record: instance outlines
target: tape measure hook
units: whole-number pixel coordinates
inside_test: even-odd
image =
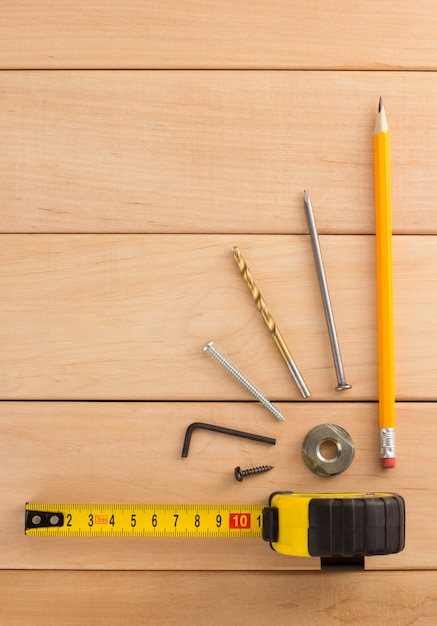
[[[36,510],[26,510],[25,521],[25,530],[36,528],[43,528],[60,527],[64,526],[64,517],[63,513],[57,512],[51,512]]]

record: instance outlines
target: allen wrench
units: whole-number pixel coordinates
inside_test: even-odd
[[[276,445],[276,439],[260,435],[214,425],[206,423],[194,422],[188,426],[185,436],[181,455],[183,458],[187,457],[193,431],[197,429],[202,429],[220,433],[233,436],[251,440],[272,445]]]

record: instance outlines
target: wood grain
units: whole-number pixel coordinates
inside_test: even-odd
[[[249,624],[435,624],[437,549],[432,507],[437,495],[434,476],[437,340],[435,331],[437,246],[435,174],[437,160],[436,7],[430,0],[321,2],[316,1],[152,0],[3,0],[0,33],[0,111],[0,188],[0,287],[0,450],[4,475],[0,487],[0,613],[7,624]],[[400,555],[367,559],[368,572],[356,576],[315,572],[319,562],[281,557],[262,542],[142,542],[45,541],[23,536],[23,508],[26,500],[212,502],[262,502],[275,488],[307,491],[375,489],[401,492],[407,502],[407,546]],[[398,468],[383,473],[378,458],[372,132],[379,95],[383,94],[391,130],[395,299]],[[327,482],[307,471],[300,458],[301,441],[310,427],[328,420],[348,428],[356,445],[356,458],[347,472]],[[303,188],[309,189],[313,200],[350,392],[336,394],[333,366],[302,207]],[[309,402],[300,399],[235,267],[229,250],[239,244],[314,395]],[[288,420],[278,423],[200,350],[209,338],[280,407]],[[269,447],[197,432],[189,459],[179,457],[185,427],[194,420],[222,423],[277,436],[277,446]],[[235,464],[274,463],[275,470],[241,486],[231,477]]]
[[[335,391],[336,379],[310,243],[306,236],[91,235],[5,235],[0,238],[0,344],[3,350],[0,365],[0,392],[2,399],[249,400],[253,397],[201,349],[208,340],[214,340],[218,349],[268,398],[280,400],[302,399],[241,277],[230,250],[237,243],[312,393],[312,400],[375,400],[377,396],[376,327],[374,236],[321,236],[321,244],[346,375],[353,388],[342,394]],[[437,263],[436,237],[399,236],[394,238],[396,398],[400,400],[436,400],[436,343],[433,339],[433,321],[437,303],[437,291],[433,288]]]
[[[30,623],[43,623],[50,626],[96,623],[114,626],[124,623],[136,623],[175,626],[182,624],[220,626],[226,623],[256,624],[260,626],[293,622],[321,626],[345,623],[345,619],[352,619],[354,624],[366,626],[370,623],[383,623],[407,626],[413,623],[432,626],[437,612],[437,576],[435,572],[380,572],[365,576],[366,583],[362,584],[362,577],[348,574],[257,572],[209,572],[208,576],[194,572],[63,572],[61,582],[59,572],[6,572],[0,572],[2,613],[6,622],[15,626],[26,626]]]
[[[379,97],[383,94],[391,130],[393,210],[393,227],[396,234],[436,234],[437,228],[433,182],[437,157],[437,87],[433,73],[345,72],[2,72],[0,76],[2,149],[0,153],[0,181],[2,192],[0,232],[240,233],[307,233],[303,209],[303,189],[309,189],[320,234],[374,234],[373,131]]]
[[[266,503],[271,492],[289,490],[309,493],[320,492],[387,491],[400,493],[406,499],[407,521],[406,549],[399,554],[367,558],[367,570],[394,569],[437,569],[437,540],[433,515],[429,515],[429,506],[437,497],[436,481],[430,469],[435,461],[435,403],[397,403],[398,463],[396,471],[388,472],[380,467],[377,405],[373,403],[280,403],[287,422],[278,422],[262,408],[251,403],[220,403],[2,402],[0,406],[0,438],[2,463],[8,470],[8,478],[0,485],[0,522],[2,529],[0,548],[0,567],[9,569],[194,570],[275,570],[320,569],[320,561],[315,558],[286,557],[274,552],[263,540],[135,539],[38,538],[23,536],[24,503],[90,502],[129,503]],[[356,451],[353,463],[343,474],[327,479],[315,475],[304,464],[301,457],[302,442],[308,430],[321,423],[337,423],[347,429],[353,439]],[[277,439],[275,447],[204,431],[194,432],[188,458],[180,458],[186,427],[194,421],[202,421],[267,435]],[[236,465],[251,467],[262,464],[275,465],[270,473],[237,483],[232,473]]]
[[[328,2],[289,0],[259,0],[255,3],[223,0],[219,3],[208,0],[169,0],[164,3],[151,0],[126,0],[121,4],[115,0],[78,0],[73,3],[68,0],[47,0],[42,4],[37,0],[4,0],[2,4],[2,20],[0,24],[0,67],[8,69],[23,68],[121,68],[208,68],[373,69],[420,69],[435,70],[437,66],[437,52],[434,4],[426,0],[386,0],[383,4],[354,0],[333,5]]]

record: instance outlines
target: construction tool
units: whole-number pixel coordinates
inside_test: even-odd
[[[387,493],[306,494],[287,492],[276,492],[270,495],[268,506],[253,504],[25,504],[25,532],[27,536],[66,537],[152,537],[264,538],[276,552],[293,557],[321,557],[323,569],[333,567],[364,569],[364,556],[393,554],[403,550],[405,543],[405,502],[400,495]]]
[[[279,410],[245,377],[216,349],[213,341],[209,341],[203,348],[204,352],[208,352],[230,373],[268,410],[278,419],[285,422],[285,419]]]
[[[221,426],[200,422],[194,422],[188,426],[185,434],[181,456],[185,459],[188,455],[192,434],[194,430],[198,429],[207,430],[223,434],[237,437],[271,445],[275,445],[277,439],[257,434],[233,429]]]
[[[324,266],[313,209],[310,197],[306,189],[304,192],[304,206],[310,237],[317,273],[322,299],[334,362],[337,379],[337,385],[336,390],[339,391],[350,389],[351,385],[346,382],[343,365],[331,303],[327,281]]]
[[[309,431],[304,440],[302,446],[302,453],[303,459],[307,467],[320,476],[327,477],[336,475],[346,470],[351,464],[354,458],[355,452],[355,447],[351,437],[347,431],[338,425],[325,423],[315,427]],[[324,448],[325,448],[332,454],[326,455]],[[333,449],[336,453],[331,453]]]
[[[256,306],[260,312],[265,323],[281,355],[285,361],[295,383],[304,399],[310,397],[310,392],[287,346],[283,337],[278,328],[274,319],[268,310],[265,302],[254,280],[245,260],[238,247],[234,247],[232,251],[239,270],[243,279],[246,283]]]

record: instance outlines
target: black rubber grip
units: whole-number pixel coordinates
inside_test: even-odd
[[[308,551],[310,555],[324,557],[348,557],[382,555],[397,553],[404,549],[405,542],[405,503],[403,498],[395,493],[385,496],[342,498],[313,498],[309,504]]]

